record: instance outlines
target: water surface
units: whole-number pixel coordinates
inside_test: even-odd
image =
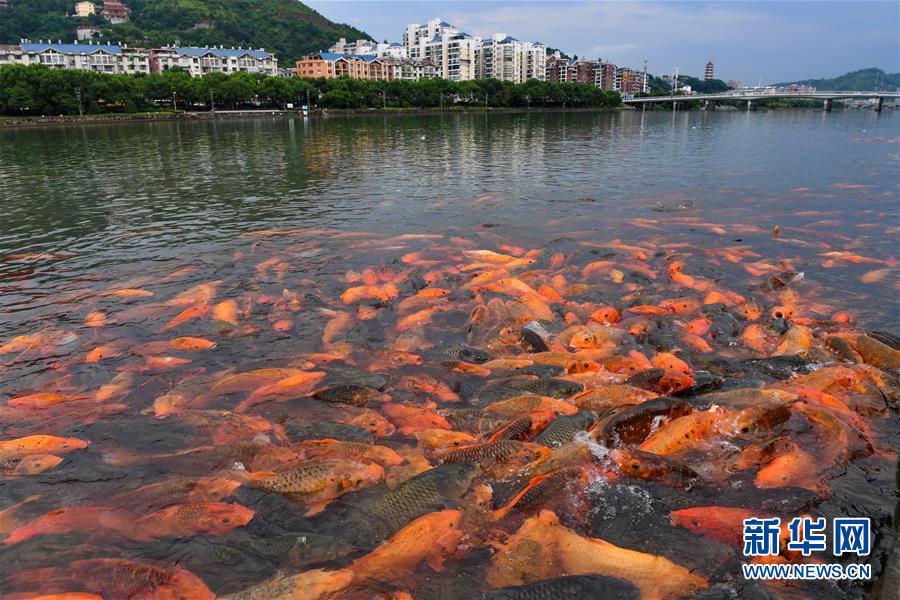
[[[428,398],[397,389],[403,377],[424,374],[449,386],[465,406],[482,403],[484,376],[447,368],[440,349],[464,342],[509,357],[523,353],[498,341],[500,323],[471,327],[471,310],[492,294],[469,287],[466,250],[486,249],[537,261],[513,273],[539,285],[557,274],[581,283],[582,266],[608,259],[599,279],[584,278],[593,288],[553,306],[552,333],[563,330],[567,311],[586,321],[587,307],[614,303],[624,311],[641,289],[658,298],[707,293],[669,283],[666,264],[682,259],[686,271],[759,303],[765,312],[788,300],[801,307],[810,328],[834,331],[833,313],[848,312],[857,330],[897,330],[900,121],[892,111],[796,112],[655,112],[402,116],[319,119],[287,118],[0,129],[0,344],[25,335],[34,342],[0,356],[0,390],[7,399],[42,392],[89,395],[118,376],[129,382],[107,405],[82,404],[38,410],[6,408],[0,429],[3,440],[38,433],[84,438],[92,444],[43,474],[0,481],[1,509],[36,494],[18,515],[24,522],[64,506],[102,506],[105,498],[177,476],[210,475],[181,464],[155,466],[155,459],[116,461],[123,451],[144,458],[196,447],[260,441],[255,430],[153,413],[154,400],[174,391],[194,398],[228,374],[267,367],[317,368],[329,373],[323,383],[363,382],[391,393],[395,401],[423,408]],[[872,516],[878,527],[876,566],[889,545],[896,492],[890,459],[868,456],[830,472],[826,491],[754,489],[746,473],[709,481],[693,492],[643,482],[619,488],[596,480],[586,493],[587,516],[572,514],[568,524],[584,535],[593,535],[700,569],[714,587],[740,591],[733,554],[667,525],[668,511],[720,501],[717,486],[731,487],[726,503],[754,508],[780,506],[789,514]],[[167,536],[151,541],[84,531],[44,536],[0,549],[3,569],[62,568],[79,558],[120,557],[182,564],[217,592],[233,592],[272,575],[283,561],[247,550],[250,542],[306,532],[334,535],[348,511],[386,490],[380,485],[347,496],[311,520],[289,502],[243,487],[231,498],[257,511],[252,523],[221,536]],[[399,283],[401,299],[417,293],[409,278],[435,275],[434,286],[451,289],[446,309],[400,332],[397,301],[364,300],[375,316],[339,299],[366,269]],[[480,591],[490,553],[482,546],[438,574],[422,566],[413,576],[422,597],[459,598]],[[334,414],[307,400],[280,398],[249,411],[276,424],[332,422]],[[190,304],[216,304],[230,298],[240,304],[241,326],[224,327],[208,314],[162,333],[161,329]],[[869,408],[877,443],[897,451],[896,411]],[[716,352],[740,361],[755,355],[737,337],[710,339]],[[176,336],[203,337],[218,344],[208,352],[179,352],[163,345]],[[809,588],[822,597],[860,597],[864,585],[820,585]],[[232,411],[245,395],[237,394],[180,409]],[[382,364],[385,348],[422,355],[423,365]],[[311,566],[341,568],[367,550],[362,548],[318,560]],[[189,545],[209,540],[240,552],[226,560]],[[781,272],[802,273],[786,295],[766,282]],[[416,438],[395,433],[378,441],[398,449],[415,448]],[[683,458],[701,471],[721,459],[707,453]],[[212,282],[209,297],[181,302],[187,289]],[[778,385],[771,377],[726,382],[726,387]],[[154,296],[121,298],[108,293],[123,288],[145,289]],[[111,357],[86,363],[86,354],[100,345],[111,348]],[[325,326],[342,315],[350,319],[325,343]],[[169,367],[149,360],[162,355],[191,360]],[[518,483],[513,479],[493,482],[498,496]],[[680,319],[667,319],[665,332],[680,331]],[[795,420],[786,435],[805,435]],[[550,263],[561,252],[567,265]],[[636,349],[654,352],[642,339]]]

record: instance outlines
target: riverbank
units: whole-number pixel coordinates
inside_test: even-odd
[[[14,117],[0,116],[0,127],[18,127],[79,124],[83,125],[90,124],[106,124],[118,122],[138,122],[184,120],[195,120],[203,118],[201,113],[193,113],[169,111],[170,112],[136,113],[121,113],[75,116],[64,115],[46,116],[32,116]]]
[[[193,121],[304,116],[301,110],[262,109],[258,110],[218,110],[214,112],[180,111],[102,114],[78,116],[58,115],[54,116],[14,117],[0,117],[0,127],[40,127],[58,125],[85,125],[127,122]],[[345,117],[454,114],[498,114],[563,113],[590,113],[641,110],[632,106],[623,105],[616,107],[504,107],[460,106],[440,108],[372,108],[342,109],[322,108],[308,111],[308,116],[314,118],[332,118]],[[821,109],[820,107],[804,106],[791,107],[777,106],[761,106],[753,110],[776,110]],[[717,111],[735,111],[743,109],[733,106],[720,106]],[[671,111],[671,108],[647,107],[648,112]],[[699,106],[680,110],[703,110]],[[860,110],[855,107],[838,107],[847,110]]]
[[[301,110],[285,110],[265,109],[263,110],[219,110],[214,113],[210,112],[176,111],[146,113],[120,113],[77,116],[58,115],[54,116],[0,117],[0,127],[27,127],[59,125],[84,125],[126,122],[181,121],[193,121],[282,116],[304,116]],[[455,114],[489,113],[496,114],[517,113],[608,112],[632,109],[626,106],[612,107],[489,107],[467,106],[463,107],[429,108],[401,108],[315,109],[308,111],[308,116],[319,118],[370,116]]]

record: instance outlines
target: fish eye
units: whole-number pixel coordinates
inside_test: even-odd
[[[638,462],[634,462],[631,464],[631,468],[635,470],[638,470],[639,468],[639,464]]]
[[[226,524],[230,523],[230,518],[226,517],[224,518],[223,518],[221,522],[224,524]]]

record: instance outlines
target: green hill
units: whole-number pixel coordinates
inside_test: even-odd
[[[892,90],[900,88],[900,73],[886,73],[882,70],[877,68],[868,68],[847,73],[834,78],[806,79],[789,82],[785,82],[774,84],[776,86],[788,86],[792,84],[798,84],[811,85],[819,90],[858,91],[871,91],[877,89],[883,89]]]
[[[0,43],[18,43],[21,38],[74,41],[76,24],[90,23],[103,31],[103,40],[127,43],[138,46],[156,46],[177,43],[184,45],[214,45],[263,47],[276,53],[282,67],[304,54],[329,48],[340,36],[352,40],[371,37],[367,34],[346,24],[335,24],[297,0],[124,0],[132,11],[131,22],[118,25],[110,25],[99,15],[85,19],[78,19],[66,15],[73,13],[75,0],[11,0],[9,8],[0,11]],[[103,0],[95,0],[99,8]]]

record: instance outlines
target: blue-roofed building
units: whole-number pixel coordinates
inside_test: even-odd
[[[22,40],[20,44],[0,46],[0,64],[40,64],[54,68],[87,70],[115,74],[127,74],[150,73],[149,53],[145,50],[112,43],[70,43]]]
[[[161,72],[177,66],[196,77],[211,73],[225,73],[248,72],[275,76],[279,74],[277,59],[273,54],[261,49],[228,48],[220,47],[167,47],[150,50],[150,72]]]
[[[226,73],[249,72],[275,76],[279,75],[276,57],[262,49],[227,48],[169,47],[149,50],[110,43],[71,43],[23,40],[17,45],[0,45],[0,64],[41,64],[55,68],[89,70],[113,74],[122,73],[132,74],[160,72],[177,66],[195,76],[216,72]]]

